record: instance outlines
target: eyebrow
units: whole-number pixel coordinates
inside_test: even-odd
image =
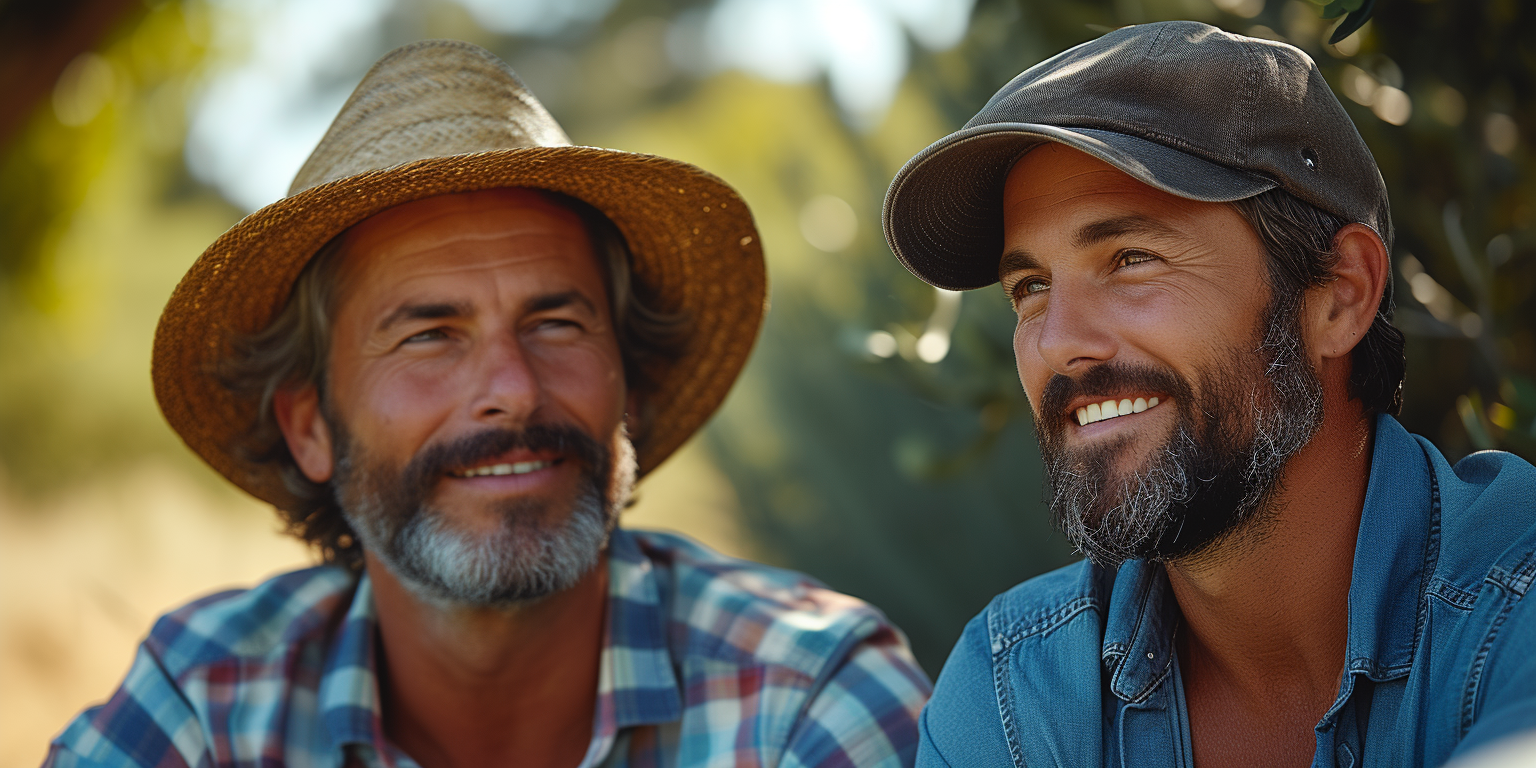
[[[1085,225],[1079,229],[1074,238],[1073,245],[1080,248],[1095,245],[1114,238],[1128,234],[1150,234],[1166,236],[1176,234],[1176,230],[1155,219],[1139,214],[1131,214],[1103,220]]]
[[[386,316],[378,325],[377,332],[384,332],[404,321],[436,320],[471,317],[475,312],[471,304],[458,302],[434,302],[417,304],[403,304]],[[563,292],[539,295],[525,302],[524,313],[534,313],[548,311],[575,304],[580,305],[597,315],[597,308],[590,299],[576,289]]]
[[[525,311],[529,313],[547,311],[567,306],[574,303],[582,305],[590,312],[594,314],[598,313],[597,307],[586,295],[575,289],[558,293],[540,295],[529,300],[525,305]]]
[[[404,304],[396,308],[377,325],[377,332],[383,332],[402,322],[418,320],[432,320],[467,317],[473,314],[473,309],[468,304],[448,302],[419,304]]]
[[[1079,248],[1089,247],[1128,234],[1149,234],[1163,236],[1176,235],[1177,231],[1157,220],[1140,214],[1130,214],[1086,224],[1075,233],[1072,245]],[[1000,258],[997,269],[999,277],[1016,271],[1037,270],[1043,269],[1041,261],[1025,249],[1017,248],[1005,252]]]
[[[1010,273],[1018,271],[1037,270],[1041,268],[1040,262],[1029,252],[1019,247],[1008,251],[1000,258],[997,270],[999,278]]]

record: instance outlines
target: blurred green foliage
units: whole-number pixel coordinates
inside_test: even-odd
[[[139,459],[147,452],[180,456],[177,440],[162,423],[148,391],[147,358],[155,318],[177,276],[208,241],[238,218],[238,211],[189,179],[181,160],[186,108],[206,47],[205,19],[171,1],[139,9],[97,48],[78,56],[0,156],[0,397],[0,476],[9,490],[27,494],[47,492]]]
[[[827,81],[775,85],[740,74],[670,69],[642,84],[621,76],[619,53],[648,38],[635,30],[675,28],[709,9],[710,0],[619,0],[596,21],[524,38],[487,32],[447,0],[399,1],[374,51],[424,36],[461,37],[487,46],[512,63],[578,141],[665,154],[700,164],[735,185],[754,208],[768,252],[773,306],[753,361],[705,439],[739,493],[744,524],[767,559],[803,570],[882,607],[909,633],[923,665],[935,673],[965,621],[999,590],[1073,558],[1044,516],[1041,466],[1011,353],[1012,316],[999,290],[942,295],[908,275],[891,256],[878,231],[886,182],[909,156],[966,121],[1002,84],[1035,62],[1122,24],[1192,17],[1247,34],[1287,39],[1315,57],[1376,155],[1394,202],[1399,323],[1410,336],[1404,423],[1455,456],[1490,446],[1536,455],[1536,33],[1536,5],[1515,0],[1391,0],[1385,3],[1292,0],[978,0],[961,44],[940,52],[911,44],[909,73],[888,114],[873,127],[846,122]],[[150,452],[186,457],[155,414],[145,371],[155,311],[182,270],[238,213],[188,175],[180,151],[189,100],[207,65],[202,0],[170,1],[134,14],[98,53],[110,81],[108,94],[87,118],[85,97],[63,86],[0,158],[0,344],[9,363],[0,368],[0,463],[11,487],[43,492]],[[1371,22],[1333,47],[1325,15],[1374,10]],[[822,242],[816,227],[850,213],[837,242]],[[78,291],[96,280],[119,290]]]
[[[1330,77],[1378,160],[1392,197],[1397,239],[1399,325],[1409,334],[1409,364],[1403,421],[1414,431],[1425,434],[1453,456],[1495,447],[1536,459],[1536,399],[1530,379],[1536,369],[1536,170],[1536,5],[1509,0],[1477,2],[1395,2],[1377,7],[1367,43],[1355,57],[1331,63]],[[1375,117],[1395,100],[1389,86],[1410,98],[1413,111],[1400,126]],[[1377,82],[1372,104],[1359,103],[1370,86],[1361,73]]]

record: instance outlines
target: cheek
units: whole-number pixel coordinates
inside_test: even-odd
[[[1012,336],[1016,363],[1016,368],[1021,385],[1034,413],[1038,417],[1038,409],[1036,405],[1050,373],[1048,366],[1038,352],[1038,323],[1017,322]]]
[[[1118,306],[1119,324],[1130,343],[1169,363],[1194,357],[1203,357],[1233,348],[1249,346],[1262,310],[1252,290],[1216,294],[1184,290],[1168,290],[1129,298]]]
[[[1115,291],[1113,310],[1118,320],[1128,331],[1147,330],[1162,336],[1187,337],[1205,336],[1231,338],[1234,333],[1247,333],[1267,303],[1269,292],[1262,264],[1251,264],[1230,254],[1225,259],[1220,255],[1212,255],[1145,282],[1128,284]]]
[[[402,437],[418,433],[429,434],[435,426],[445,420],[466,384],[465,371],[460,367],[442,364],[421,364],[418,360],[416,364],[381,364],[360,377],[352,402],[362,421],[383,432]]]
[[[615,345],[608,343],[592,343],[531,353],[529,360],[547,397],[556,403],[565,414],[575,417],[595,432],[605,433],[613,428],[624,416],[627,391],[625,385],[622,360]]]

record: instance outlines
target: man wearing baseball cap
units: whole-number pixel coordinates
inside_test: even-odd
[[[930,284],[959,291],[1000,283],[1016,311],[1015,355],[1048,471],[1052,515],[1087,559],[1002,593],[965,628],[922,718],[918,765],[1436,765],[1536,722],[1536,606],[1525,598],[1536,575],[1536,468],[1509,454],[1484,451],[1454,465],[1397,423],[1404,375],[1403,338],[1391,323],[1391,223],[1384,183],[1366,146],[1310,58],[1290,45],[1233,35],[1193,21],[1126,27],[1057,55],[1007,83],[967,125],[913,157],[891,184],[883,213],[887,240],[905,267]]]
[[[199,258],[170,298],[157,331],[152,364],[156,395],[167,419],[195,452],[239,487],[277,507],[290,531],[317,547],[326,564],[193,602],[156,622],[117,693],[75,719],[53,743],[46,764],[56,766],[784,766],[910,766],[916,749],[916,718],[930,688],[901,635],[876,609],[797,574],[725,557],[680,537],[616,527],[635,480],[656,467],[704,423],[734,382],[758,333],[766,292],[761,243],[746,205],[726,183],[693,166],[663,158],[575,145],[500,59],[471,44],[428,40],[389,53],[366,76],[298,175],[289,196],[240,221]]]

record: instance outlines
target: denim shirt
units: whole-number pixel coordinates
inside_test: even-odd
[[[1345,671],[1337,698],[1317,725],[1313,766],[1433,766],[1506,735],[1536,727],[1536,606],[1522,601],[1536,574],[1536,468],[1510,453],[1476,453],[1452,467],[1427,440],[1411,435],[1391,417],[1380,415],[1350,584]],[[921,720],[918,767],[1193,765],[1188,712],[1173,638],[1182,618],[1161,565],[1131,560],[1117,570],[1096,567],[1084,561],[1028,581],[995,598],[968,626],[948,660]]]

